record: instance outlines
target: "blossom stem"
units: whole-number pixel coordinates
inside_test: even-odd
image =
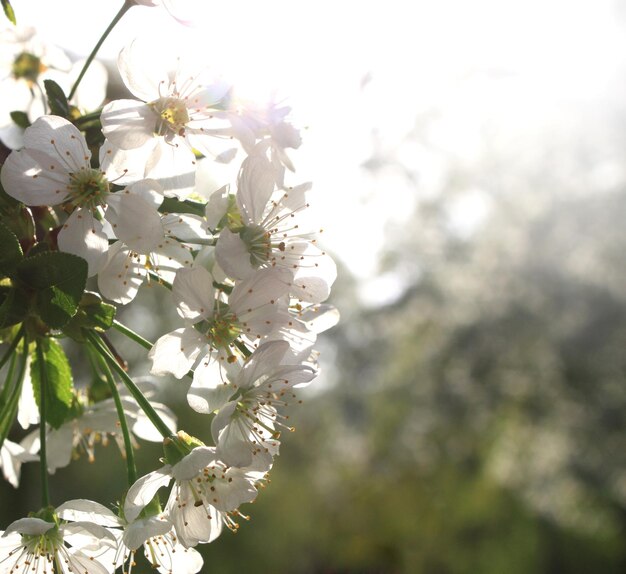
[[[39,368],[40,398],[39,402],[40,412],[40,468],[42,495],[42,506],[45,507],[49,506],[48,475],[47,462],[46,437],[46,426],[47,402],[46,398],[47,376],[47,372],[43,350],[41,344],[41,339],[36,339],[36,352]]]
[[[87,337],[97,351],[109,364],[121,379],[139,406],[164,438],[174,436],[172,432],[154,409],[146,398],[130,377],[118,363],[101,339],[94,334],[89,333]]]
[[[126,0],[120,10],[115,16],[98,41],[91,52],[86,61],[77,79],[73,85],[69,94],[68,99],[69,101],[73,97],[79,85],[91,63],[105,40],[113,29],[125,14],[135,3],[131,0]]]
[[[12,391],[11,395],[9,395],[10,382],[14,377],[16,362],[16,356],[14,353],[10,363],[3,391],[2,402],[3,408],[0,412],[0,447],[1,447],[8,433],[17,413],[17,410],[21,393],[21,383],[23,376],[17,381]],[[23,369],[25,372],[25,360]]]
[[[235,346],[239,349],[246,358],[250,356],[252,353],[241,340],[237,339],[234,342]]]
[[[160,284],[167,288],[167,289],[171,291],[173,287],[172,288],[172,284],[164,280],[157,274],[152,271],[148,271],[149,276]]]
[[[127,420],[116,383],[112,373],[106,361],[102,356],[98,356],[100,369],[106,378],[114,400],[123,437],[125,449],[128,480],[129,486],[135,483],[137,479],[137,473],[132,443]]]
[[[126,326],[114,319],[113,327],[120,332],[146,349],[149,350],[155,345],[149,341]]]
[[[4,356],[0,360],[0,370],[4,366],[15,350],[24,335],[25,328],[23,324],[22,324],[17,334],[11,343]]]
[[[76,126],[89,122],[99,120],[103,109],[99,109],[95,111],[81,116],[72,121]]]

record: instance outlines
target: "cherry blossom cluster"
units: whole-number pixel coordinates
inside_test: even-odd
[[[303,141],[286,105],[241,101],[235,90],[191,51],[155,58],[154,41],[146,37],[134,39],[121,49],[117,64],[129,98],[106,100],[106,69],[94,58],[101,41],[88,59],[74,63],[60,50],[42,42],[34,29],[14,25],[3,31],[0,46],[0,139],[6,151],[0,176],[0,341],[5,346],[0,361],[4,382],[0,390],[0,463],[4,477],[18,489],[21,464],[39,460],[42,478],[42,506],[0,531],[0,574],[20,572],[131,573],[140,550],[159,573],[193,574],[201,570],[203,561],[195,546],[214,541],[225,528],[235,532],[245,515],[239,507],[255,500],[279,453],[282,432],[292,429],[289,419],[292,405],[299,403],[298,390],[312,382],[319,372],[316,335],[337,323],[338,311],[326,302],[337,273],[334,261],[318,246],[319,226],[309,207],[311,183],[297,181],[292,157]],[[97,444],[115,441],[127,464],[128,489],[113,501],[93,501],[80,498],[53,505],[46,477],[83,454],[94,461]],[[180,323],[152,343],[116,319],[116,309],[133,303],[141,288],[160,289],[163,306],[173,305]],[[178,428],[174,413],[156,398],[159,385],[186,384],[188,408],[207,416],[207,436],[197,438]],[[123,357],[108,335],[112,330],[146,349],[151,377],[131,378]],[[136,5],[169,11],[173,26],[189,24],[189,9],[182,0],[126,0],[111,27]],[[237,179],[211,190],[197,175],[200,164],[208,169],[217,164],[234,164]],[[132,451],[140,440],[163,442],[163,458],[138,473]],[[65,351],[69,344],[79,349],[92,369],[91,382],[75,385]],[[14,20],[9,1],[5,13]]]

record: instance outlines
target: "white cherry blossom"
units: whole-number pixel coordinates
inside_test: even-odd
[[[158,490],[175,480],[166,507],[166,515],[174,526],[180,543],[187,548],[203,543],[213,542],[221,533],[223,525],[235,531],[238,527],[236,517],[244,517],[237,511],[241,504],[254,501],[257,494],[256,484],[264,479],[264,473],[229,467],[217,459],[214,447],[199,446],[194,448],[173,465],[169,464],[140,478],[129,490],[125,500],[124,511],[127,520],[134,520],[139,514],[139,508],[151,501]]]
[[[149,357],[152,361],[152,374],[161,375],[169,373],[181,379],[198,360],[205,366],[213,360],[235,362],[242,351],[237,347],[238,342],[251,349],[256,342],[278,330],[289,320],[286,296],[287,290],[285,272],[278,269],[265,269],[259,271],[249,278],[235,285],[227,299],[221,291],[214,288],[212,275],[201,266],[188,269],[180,269],[173,284],[173,295],[179,313],[189,324],[197,324],[197,329],[190,325],[167,334],[159,338],[150,352]],[[196,376],[203,376],[201,367]]]
[[[336,267],[332,259],[316,245],[316,239],[302,224],[301,214],[308,206],[306,194],[310,186],[306,184],[287,190],[276,190],[275,170],[264,155],[251,155],[244,161],[239,175],[236,200],[242,224],[233,224],[233,229],[226,228],[221,231],[216,248],[216,258],[220,265],[229,276],[235,279],[243,279],[249,277],[259,268],[277,267],[289,271],[291,277],[288,282],[290,295],[307,302],[318,303],[325,300],[336,277]]]
[[[116,545],[115,537],[105,528],[91,522],[80,522],[59,525],[51,515],[47,520],[37,517],[21,518],[10,524],[0,537],[0,572],[10,574],[21,572],[27,572],[35,574],[45,574],[53,572],[60,574],[75,574],[85,572],[92,574],[113,574],[113,568],[99,561],[99,557]],[[45,512],[47,516],[52,512]]]
[[[31,435],[23,439],[19,444],[6,439],[4,440],[0,449],[0,464],[4,477],[14,488],[18,488],[20,479],[21,469],[21,465],[25,462],[38,461],[39,457],[37,454],[38,446]]]
[[[0,179],[6,192],[28,206],[63,205],[65,209],[72,210],[58,235],[58,245],[61,250],[80,256],[87,261],[89,268],[88,275],[95,275],[105,263],[109,245],[102,221],[103,217],[111,218],[117,235],[144,245],[156,241],[152,222],[158,215],[152,201],[146,199],[145,183],[137,183],[135,188],[141,188],[142,193],[130,187],[119,193],[111,193],[109,182],[101,170],[90,167],[91,153],[81,132],[67,120],[57,116],[43,116],[25,131],[25,147],[10,154],[2,168]],[[142,217],[130,218],[124,214],[142,212]]]
[[[204,223],[200,217],[186,214],[167,214],[159,217],[151,226],[158,240],[148,244],[143,248],[136,243],[132,249],[126,242],[120,241],[110,246],[105,264],[98,274],[98,285],[101,293],[109,299],[122,304],[126,304],[133,300],[148,275],[149,270],[167,283],[172,283],[179,268],[193,265],[192,248],[190,244],[204,240],[207,235]]]
[[[281,428],[292,430],[287,424],[288,417],[282,411],[297,399],[292,389],[308,384],[317,374],[316,370],[310,366],[296,363],[289,352],[289,344],[283,340],[263,343],[246,361],[230,384],[231,394],[230,401],[221,406],[211,425],[212,434],[217,447],[217,454],[225,463],[240,467],[251,467],[266,470],[271,466],[272,457],[277,453]],[[193,392],[197,393],[201,390],[192,385]]]
[[[90,521],[107,528],[117,540],[117,548],[106,556],[107,563],[113,564],[116,569],[121,567],[127,572],[132,572],[136,552],[143,546],[146,558],[154,569],[163,574],[196,574],[202,568],[203,560],[199,553],[192,548],[186,548],[179,543],[172,525],[156,505],[153,511],[128,521],[123,516],[118,516],[110,510],[97,502],[83,499],[77,499],[66,502],[57,509],[58,517],[68,521]],[[140,512],[144,511],[146,504],[140,504],[135,508]],[[150,505],[155,506],[152,501]]]
[[[63,468],[69,464],[73,456],[84,452],[92,463],[95,459],[95,448],[98,443],[106,445],[111,437],[115,440],[121,452],[125,452],[123,438],[120,432],[116,407],[113,399],[106,399],[91,405],[85,405],[80,415],[62,425],[58,429],[48,428],[46,437],[47,445],[47,461],[49,474],[54,474],[58,468]],[[147,421],[144,413],[128,395],[122,393],[121,400],[129,425],[136,436],[147,441],[161,442],[162,438],[154,429],[153,425]],[[153,407],[169,427],[175,432],[177,420],[169,408],[159,402],[152,402]],[[142,385],[144,392],[149,398],[154,394],[148,390]]]
[[[223,150],[223,144],[219,149],[215,148],[215,135],[223,135],[226,122],[215,117],[219,102],[224,98],[229,87],[213,76],[205,66],[195,66],[186,59],[175,58],[170,62],[150,57],[154,47],[141,40],[135,40],[123,49],[118,60],[118,67],[125,85],[138,100],[116,100],[105,106],[101,115],[102,127],[114,156],[121,156],[125,163],[145,165],[142,177],[157,179],[167,194],[185,198],[193,191],[196,167],[195,148],[205,155],[216,156]]]

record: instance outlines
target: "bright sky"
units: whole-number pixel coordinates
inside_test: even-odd
[[[258,95],[275,91],[289,99],[297,124],[308,126],[302,151],[295,159],[303,179],[313,179],[326,231],[326,243],[358,276],[375,284],[377,254],[384,243],[384,226],[404,224],[420,194],[436,193],[445,166],[441,154],[451,154],[470,163],[481,153],[479,136],[486,120],[510,142],[558,114],[564,102],[605,99],[623,76],[626,51],[623,18],[611,0],[521,0],[355,1],[233,0],[217,3],[199,0],[203,12],[200,46],[214,66],[225,71],[243,91]],[[122,2],[95,0],[13,0],[18,19],[32,23],[57,44],[85,55]],[[113,61],[122,45],[138,32],[156,31],[165,50],[176,50],[176,26],[162,8],[135,7],[130,11],[102,49],[101,55]],[[372,131],[377,131],[382,153],[391,154],[419,176],[420,190],[392,173],[374,179],[360,167],[372,152]],[[421,150],[403,140],[419,114],[436,109],[440,115],[436,136],[440,154]],[[468,218],[480,217],[486,206],[480,201],[461,205]]]

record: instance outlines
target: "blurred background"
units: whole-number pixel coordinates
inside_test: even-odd
[[[331,300],[341,311],[342,323],[321,337],[323,376],[303,394],[304,404],[291,414],[298,431],[285,438],[269,485],[246,511],[252,520],[203,549],[206,572],[312,574],[626,573],[626,131],[626,2],[614,0],[474,0],[301,3],[271,0],[263,3],[236,1],[201,4],[202,44],[209,60],[251,97],[274,95],[293,107],[294,123],[304,128],[304,145],[294,158],[299,181],[314,180],[314,204],[324,228],[324,245],[336,258],[341,270]],[[13,0],[16,15],[77,57],[84,56],[119,7],[115,2]],[[80,497],[111,501],[124,486],[125,473],[114,444],[99,448],[94,465],[82,458],[52,477],[53,499]],[[117,52],[136,31],[157,31],[166,50],[177,47],[172,21],[162,9],[134,7],[102,48],[112,73]],[[5,482],[0,483],[0,514],[3,526],[39,505],[38,465],[26,464],[19,495]],[[130,308],[121,319],[151,340],[169,329],[176,316],[155,312],[162,293],[144,288],[139,307]],[[188,414],[181,382],[171,380],[162,386],[191,434],[209,436],[207,418]],[[161,449],[142,443],[139,469],[150,470]],[[120,341],[138,374],[145,368],[145,355]],[[218,171],[213,177],[216,189],[228,175]]]

